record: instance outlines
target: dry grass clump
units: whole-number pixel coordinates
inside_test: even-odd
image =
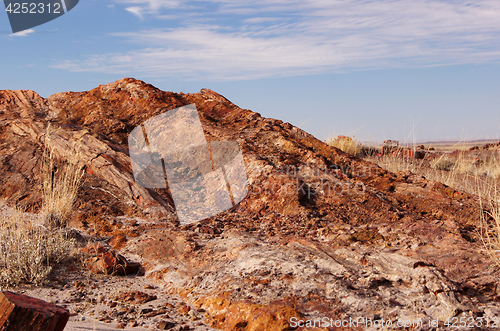
[[[337,148],[348,154],[352,155],[353,156],[358,156],[362,149],[362,144],[353,138],[346,136],[339,135],[337,138],[331,139],[329,139],[325,142],[329,145]]]
[[[68,256],[75,244],[74,239],[67,239],[63,230],[53,231],[39,225],[33,220],[26,216],[23,217],[23,213],[16,209],[8,215],[4,214],[0,217],[0,287],[6,287],[15,286],[21,283],[28,283],[38,285],[43,284],[49,274],[52,270],[53,266],[59,263]]]
[[[480,171],[478,164],[476,165],[471,157],[466,157],[462,151],[455,159],[454,165],[452,169],[452,170],[457,172],[457,173],[474,175],[481,175],[479,169]]]
[[[488,172],[488,176],[489,176],[495,179],[500,179],[500,162],[498,162],[497,161],[496,166],[490,168]]]
[[[383,155],[385,156],[373,157],[368,157],[365,159],[378,165],[382,168],[394,173],[401,171],[405,172],[408,171],[415,173],[421,168],[419,160],[417,160],[390,155]]]
[[[484,176],[487,176],[496,179],[500,179],[500,160],[497,159],[497,157],[493,157],[488,160],[488,161],[478,165],[477,167],[479,172]]]
[[[500,194],[495,188],[494,192],[490,198],[490,207],[488,211],[481,205],[480,231],[480,235],[484,245],[486,253],[488,254],[496,266],[500,268]]]
[[[50,127],[48,127],[45,139],[45,147],[42,164],[43,181],[43,199],[42,212],[45,226],[49,228],[57,228],[66,227],[80,186],[83,175],[83,169],[78,164],[78,153],[73,153],[66,161],[56,161],[53,147],[51,146]]]
[[[455,163],[447,157],[443,156],[440,157],[435,159],[430,162],[430,166],[432,169],[448,171],[452,170],[455,167]]]
[[[452,157],[445,155],[430,161],[431,168],[438,170],[452,171],[459,174],[465,174],[474,176],[487,177],[498,179],[500,178],[500,164],[494,154],[484,160],[478,157],[467,156],[463,151],[456,156]]]

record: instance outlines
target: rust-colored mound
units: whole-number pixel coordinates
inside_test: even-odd
[[[466,314],[475,317],[496,314],[496,287],[490,286],[495,280],[489,273],[490,262],[481,251],[481,243],[475,232],[479,216],[477,199],[412,173],[390,173],[373,164],[351,156],[325,144],[297,127],[279,120],[264,118],[257,113],[238,107],[222,96],[208,89],[192,94],[165,92],[141,81],[126,78],[88,91],[58,93],[45,99],[30,91],[0,91],[0,197],[35,211],[40,209],[42,178],[40,168],[47,125],[51,124],[50,140],[57,157],[63,159],[71,158],[71,147],[77,151],[79,164],[85,168],[84,180],[70,225],[92,233],[120,239],[120,248],[143,258],[147,276],[156,278],[171,290],[185,295],[188,301],[202,307],[215,300],[224,299],[225,309],[205,308],[214,326],[229,329],[237,326],[242,330],[258,328],[270,317],[281,330],[292,327],[287,319],[292,317],[345,319],[361,317],[373,319],[441,319]],[[191,103],[196,104],[207,140],[238,142],[243,153],[250,192],[243,201],[228,211],[198,223],[179,227],[172,198],[166,189],[144,189],[134,181],[127,143],[128,135],[136,126],[161,113]]]

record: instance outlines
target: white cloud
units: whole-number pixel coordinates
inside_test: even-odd
[[[55,67],[73,71],[93,71],[163,75],[182,75],[188,78],[204,78],[214,80],[246,79],[273,76],[293,75],[365,68],[409,67],[471,63],[500,62],[500,0],[476,0],[470,4],[464,0],[449,1],[381,0],[375,1],[353,0],[256,0],[243,2],[233,0],[189,1],[182,8],[177,1],[145,0],[114,0],[118,2],[135,5],[126,9],[141,18],[146,16],[160,19],[165,16],[164,10],[171,16],[174,8],[186,17],[186,25],[168,29],[152,29],[130,33],[114,33],[114,37],[124,38],[132,42],[135,48],[125,53],[97,54],[83,61],[65,61]],[[207,21],[213,23],[204,25],[198,23]],[[213,10],[207,13],[208,4]]]
[[[126,8],[126,10],[136,15],[139,13],[141,14],[137,16],[142,17],[143,14],[152,15],[158,15],[162,9],[169,9],[178,7],[180,4],[180,2],[176,0],[114,0],[118,3],[129,4],[134,4],[135,6],[130,7]]]
[[[14,33],[9,35],[12,37],[25,37],[32,33],[36,32],[35,31],[34,29],[29,29]]]
[[[130,7],[126,8],[127,11],[137,16],[142,20],[143,20],[143,16],[141,12],[142,12],[141,7],[139,7],[133,6],[135,7]]]

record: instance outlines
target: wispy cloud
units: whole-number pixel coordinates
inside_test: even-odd
[[[10,34],[10,37],[25,37],[29,35],[30,34],[34,33],[36,31],[33,29],[28,29],[16,33]]]
[[[142,8],[140,7],[134,6],[132,7],[127,7],[126,10],[127,11],[137,16],[142,20],[143,20]]]
[[[228,80],[304,74],[365,68],[386,68],[494,62],[500,61],[500,4],[499,0],[449,1],[380,0],[376,1],[356,0],[256,0],[244,2],[233,0],[191,1],[181,4],[177,1],[145,0],[115,0],[115,2],[134,5],[126,9],[137,16],[149,20],[160,20],[167,15],[184,15],[187,23],[170,29],[150,29],[142,31],[112,34],[113,38],[126,38],[135,47],[126,53],[96,54],[82,61],[68,60],[55,65],[59,68],[74,71],[97,71],[101,72],[179,75],[195,79]]]
[[[135,6],[127,7],[126,8],[127,11],[143,19],[144,15],[159,15],[160,11],[164,9],[170,9],[178,7],[180,5],[180,1],[174,0],[116,0],[116,2],[126,4],[132,4]]]

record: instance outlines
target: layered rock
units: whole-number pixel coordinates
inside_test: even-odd
[[[169,289],[185,296],[187,302],[206,311],[207,321],[221,329],[260,330],[284,330],[291,327],[290,320],[326,317],[336,320],[361,317],[372,320],[438,319],[442,321],[454,316],[495,316],[498,311],[495,277],[490,275],[490,260],[481,250],[482,244],[476,233],[479,217],[478,200],[444,185],[410,173],[390,173],[373,164],[350,156],[324,143],[289,123],[262,117],[257,113],[238,107],[217,93],[206,89],[194,94],[164,92],[140,81],[128,78],[84,92],[61,92],[44,99],[30,91],[0,91],[0,196],[35,211],[40,208],[42,178],[40,168],[49,123],[50,145],[58,158],[67,159],[76,155],[85,175],[70,225],[101,236],[111,237],[111,243],[123,253],[142,260],[147,276],[155,278]],[[167,189],[144,189],[134,181],[127,145],[128,134],[138,125],[158,114],[191,103],[196,104],[207,141],[237,141],[243,153],[250,192],[243,201],[230,210],[201,222],[179,227],[173,202]]]

